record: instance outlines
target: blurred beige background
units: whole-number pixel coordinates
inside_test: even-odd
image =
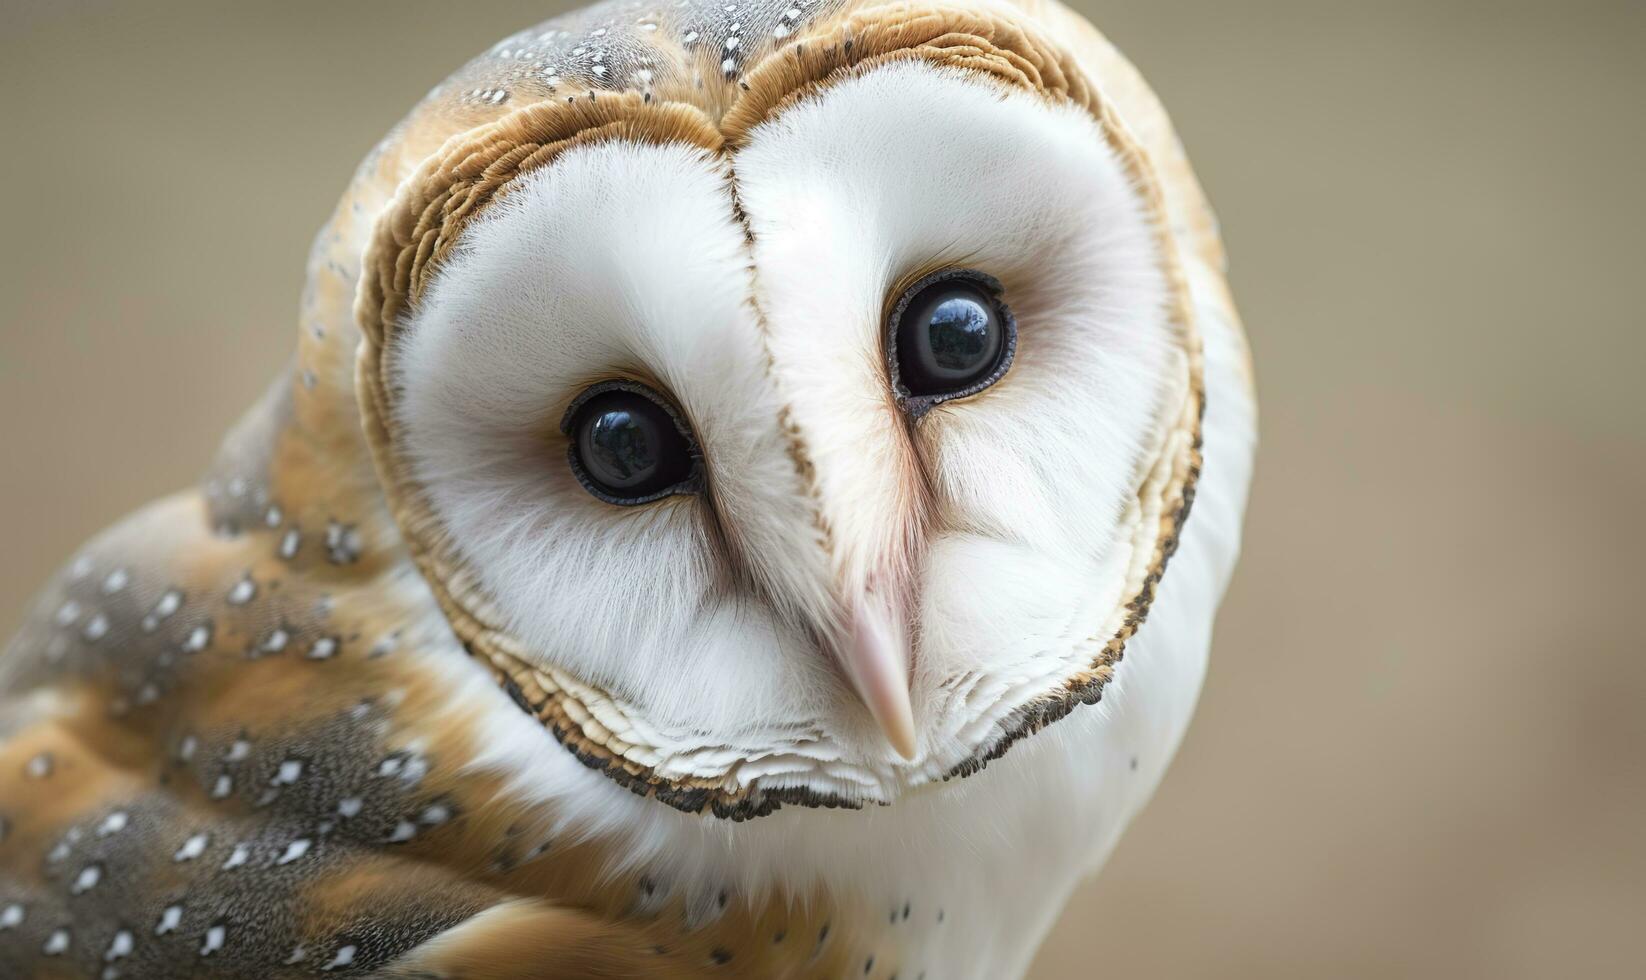
[[[1148,73],[1173,113],[1225,223],[1236,288],[1256,351],[1265,431],[1243,563],[1226,604],[1204,704],[1176,765],[1101,880],[1082,889],[1036,963],[1035,977],[1646,977],[1646,647],[1640,631],[1646,537],[1645,253],[1646,3],[1418,0],[1077,0]],[[363,153],[432,83],[493,40],[559,10],[559,0],[281,2],[0,0],[0,185],[6,188],[0,255],[1,628],[10,631],[31,589],[85,537],[139,503],[194,479],[225,428],[288,356],[306,246]]]

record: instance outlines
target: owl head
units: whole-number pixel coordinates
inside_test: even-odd
[[[1163,583],[1200,476],[1207,395],[1201,324],[1207,304],[1224,303],[1214,232],[1163,116],[1131,70],[1082,22],[1051,4],[830,2],[653,5],[615,0],[509,38],[438,87],[367,163],[339,218],[366,238],[353,313],[361,332],[354,384],[376,478],[399,532],[457,639],[551,736],[612,779],[681,809],[747,818],[786,804],[836,806],[888,801],[976,770],[1103,693]]]

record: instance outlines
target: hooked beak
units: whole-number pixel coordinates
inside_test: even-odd
[[[843,666],[856,691],[873,716],[890,744],[904,759],[911,760],[916,756],[916,739],[909,688],[909,653],[908,632],[899,611],[879,597],[865,591],[852,603],[850,636],[842,653]]]

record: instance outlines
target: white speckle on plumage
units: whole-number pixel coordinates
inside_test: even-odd
[[[104,595],[113,595],[123,590],[130,583],[130,575],[127,569],[123,567],[118,567],[110,572],[101,583],[100,590]]]
[[[235,763],[243,761],[250,756],[251,744],[247,739],[235,739],[224,754],[224,761],[231,763]]]
[[[82,607],[77,601],[71,599],[61,605],[54,616],[54,620],[57,625],[65,628],[74,624],[81,615]]]
[[[223,925],[212,925],[205,933],[199,955],[203,957],[208,956],[222,949],[226,940],[226,931]]]
[[[237,844],[232,850],[230,854],[221,866],[221,870],[232,870],[246,864],[250,857],[249,847],[244,844]]]
[[[130,930],[122,928],[116,932],[104,954],[105,961],[113,961],[130,955],[134,948],[134,938]]]
[[[155,927],[154,934],[158,936],[167,934],[176,930],[182,920],[183,907],[179,904],[173,904],[163,910]]]
[[[26,920],[26,907],[20,903],[13,902],[0,909],[0,931],[11,929],[20,925]]]
[[[99,825],[96,834],[100,837],[106,837],[124,830],[127,826],[129,821],[128,814],[122,810],[116,810],[107,815]]]
[[[42,953],[47,956],[59,956],[69,949],[71,938],[69,929],[60,927],[52,931],[48,936],[41,949]]]
[[[324,972],[349,967],[354,961],[357,949],[355,945],[349,944],[343,946],[337,950],[332,960],[323,967]]]
[[[174,855],[174,862],[184,862],[192,860],[203,854],[209,842],[209,836],[205,833],[197,833],[187,839]]]
[[[428,760],[420,755],[412,755],[407,758],[399,775],[402,782],[408,785],[416,785],[424,778],[428,771]]]
[[[102,875],[102,867],[97,864],[90,864],[81,869],[71,886],[70,891],[71,895],[81,895],[91,890],[100,882]]]
[[[207,623],[198,625],[191,630],[181,645],[182,651],[186,653],[197,653],[206,649],[210,643],[212,630],[211,625]]]
[[[87,621],[82,630],[82,636],[86,641],[94,643],[106,636],[110,628],[110,621],[106,615],[100,612],[95,614]]]
[[[357,530],[353,526],[334,521],[328,523],[325,539],[328,559],[332,564],[345,565],[358,561],[361,551],[361,541]]]
[[[231,605],[245,605],[254,599],[257,593],[257,585],[249,575],[239,580],[231,589],[227,596],[227,602]]]
[[[156,603],[154,607],[142,620],[141,627],[145,633],[153,633],[159,626],[163,622],[179,610],[182,603],[182,595],[180,591],[175,589],[170,589],[164,593]]]
[[[214,781],[209,796],[214,800],[222,800],[230,796],[233,790],[233,779],[228,773],[218,775]]]
[[[43,779],[49,777],[54,772],[54,761],[52,755],[47,752],[41,752],[31,757],[25,765],[25,774],[31,779]]]
[[[359,814],[363,806],[363,801],[358,797],[347,797],[340,801],[337,808],[338,815],[345,819],[351,818]]]

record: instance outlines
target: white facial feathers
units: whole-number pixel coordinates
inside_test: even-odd
[[[861,767],[866,784],[892,777],[887,751],[821,646],[844,595],[882,590],[895,596],[912,645],[912,695],[921,764],[931,769],[969,757],[1008,711],[1060,682],[1112,611],[1127,556],[1114,553],[1121,511],[1135,490],[1177,362],[1153,232],[1138,197],[1095,122],[1083,111],[928,65],[901,62],[832,85],[757,128],[729,164],[693,148],[603,143],[568,151],[491,205],[432,279],[395,358],[407,451],[454,543],[527,651],[630,702],[658,730],[703,733],[713,742],[757,755],[764,732],[800,732],[829,744],[835,767]],[[890,398],[882,340],[889,294],[915,272],[948,266],[977,269],[1001,280],[1020,334],[1008,376],[982,394],[943,405],[911,427]],[[713,489],[707,501],[681,497],[630,509],[597,502],[570,476],[557,423],[564,408],[587,384],[610,377],[640,378],[676,402],[699,437]]]
[[[677,498],[638,508],[618,508],[590,497],[569,471],[558,423],[567,405],[585,386],[608,377],[642,377],[678,404],[707,452],[713,481],[736,474],[719,518],[751,547],[773,548],[768,529],[811,526],[795,474],[771,421],[778,407],[766,391],[766,368],[751,307],[744,235],[728,205],[725,166],[698,149],[606,143],[567,152],[491,207],[433,279],[397,360],[408,451],[451,535],[526,647],[547,661],[657,712],[659,720],[695,727],[760,716],[766,693],[774,689],[810,690],[771,649],[785,634],[773,613],[737,594],[714,533],[696,500]],[[805,568],[774,590],[802,595]],[[765,508],[735,487],[770,489]],[[817,704],[789,703],[791,711],[817,710]]]

